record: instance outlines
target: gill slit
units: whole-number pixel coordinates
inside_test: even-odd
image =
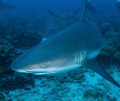
[[[75,54],[74,53],[75,59],[75,63],[80,63],[84,61],[86,55],[86,51],[82,50],[83,51],[80,51]]]

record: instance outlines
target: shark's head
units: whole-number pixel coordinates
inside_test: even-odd
[[[31,63],[29,66],[29,61],[27,60],[21,60],[19,56],[18,58],[13,61],[10,67],[11,67],[11,69],[17,72],[24,73],[30,73],[36,75],[42,75],[51,74],[58,73],[71,70],[75,68],[76,68],[80,67],[82,63],[78,62],[75,62],[74,57],[68,57],[53,59],[46,61],[42,62],[42,61],[37,62],[39,63],[35,62],[37,63]]]
[[[10,66],[11,69],[17,72],[24,73],[32,73],[41,72],[42,73],[43,72],[42,68],[46,66],[42,64],[44,63],[32,63],[30,66],[27,61],[23,60],[19,60],[19,57],[13,61]]]
[[[17,72],[24,73],[32,73],[33,74],[38,73],[45,74],[49,74],[48,71],[49,73],[49,68],[51,68],[51,66],[47,66],[51,63],[47,61],[46,62],[42,62],[40,59],[38,63],[38,60],[37,62],[33,61],[36,59],[34,57],[32,58],[29,57],[29,54],[24,53],[18,57],[11,63],[10,68],[15,71]]]

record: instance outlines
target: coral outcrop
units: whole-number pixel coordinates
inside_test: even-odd
[[[0,39],[0,71],[4,70],[8,68],[9,68],[10,63],[19,55],[24,52],[23,50],[19,49],[16,48],[11,45],[9,41],[8,43],[8,41],[4,39]]]

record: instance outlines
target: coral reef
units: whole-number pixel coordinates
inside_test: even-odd
[[[0,93],[0,101],[5,99],[5,95],[1,92]]]
[[[30,24],[28,18],[20,17],[13,17],[15,18],[11,18],[9,19],[4,27],[5,33],[6,36],[10,36],[17,35],[21,33],[26,32],[26,31],[31,30],[31,28],[29,24]]]
[[[94,97],[92,98],[96,99],[101,95],[98,93],[99,92],[89,89],[85,91],[84,96],[86,98]]]
[[[74,79],[75,80],[80,80],[84,79],[85,75],[84,74],[85,69],[84,71],[83,68],[79,68],[81,69],[76,69],[72,71],[67,72],[67,74],[69,77]]]
[[[101,31],[103,36],[102,45],[101,53],[97,58],[97,59],[100,63],[101,65],[102,63],[103,67],[107,68],[111,68],[111,66],[115,64],[119,66],[120,66],[120,39],[119,41],[120,35],[120,29],[119,31],[120,27],[120,22],[113,22],[109,23],[106,23],[102,25]],[[107,28],[107,32],[106,30]]]
[[[30,85],[33,87],[35,86],[34,80],[35,79],[31,77],[27,78],[22,76],[15,76],[13,77],[10,76],[2,78],[0,80],[0,91],[5,92],[5,93],[11,91],[9,90],[21,89],[30,90],[29,84]]]
[[[42,37],[41,34],[40,34],[36,32],[30,32],[32,33],[28,32],[30,33],[22,33],[18,35],[16,35],[10,39],[10,43],[15,47],[21,49],[28,49],[33,47],[38,44],[42,41]]]
[[[8,68],[10,64],[13,60],[14,59],[19,55],[25,51],[18,49],[17,49],[11,45],[8,41],[4,39],[0,39],[0,71],[1,71]]]
[[[18,17],[13,18],[9,19],[9,20],[5,26],[0,27],[0,32],[4,39],[7,39],[11,44],[17,48],[24,49],[28,49],[38,44],[42,41],[42,33],[44,33],[44,31],[39,31],[42,30],[42,25],[47,26],[45,22],[43,21],[45,20],[41,21],[40,21],[37,23],[42,22],[40,23],[41,25],[41,29],[38,30],[37,27],[35,30],[35,24],[30,21],[26,18]]]

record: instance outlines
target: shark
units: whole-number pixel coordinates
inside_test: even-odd
[[[50,10],[47,10],[50,15],[53,16],[53,17],[59,24],[63,29],[72,25],[72,24],[77,22],[76,15],[80,8],[79,6],[74,12],[75,13],[70,13],[69,10],[66,14],[65,12],[62,16],[60,16],[56,14]]]
[[[101,48],[101,34],[98,27],[94,22],[87,19],[86,14],[86,0],[84,2],[84,10],[82,16],[79,21],[72,25],[68,27],[67,27],[61,31],[50,37],[48,39],[41,43],[28,50],[19,56],[11,63],[10,68],[15,71],[17,72],[24,73],[30,73],[34,75],[49,75],[58,73],[65,72],[78,68],[85,66],[90,69],[97,73],[103,77],[110,82],[118,87],[120,87],[120,85],[103,69],[95,59],[100,52]],[[59,20],[59,18],[56,19]]]
[[[80,8],[79,6],[74,12],[75,13],[70,13],[69,9],[68,8],[68,12],[63,14],[63,15],[60,16],[56,14],[50,10],[47,10],[50,15],[53,16],[53,17],[59,24],[63,29],[68,27],[72,25],[72,24],[77,22],[76,16]]]
[[[96,13],[105,14],[100,11],[101,9],[102,8],[107,9],[107,8],[101,5],[98,9],[96,7],[94,3],[92,2],[90,1],[92,0],[86,0],[86,9],[94,13]],[[82,0],[83,2],[85,1],[83,0]]]
[[[49,14],[53,16],[55,20],[59,23],[62,28],[64,29],[71,25],[71,24],[72,23],[67,20],[57,15],[53,12],[49,10],[46,10],[50,13]]]
[[[119,9],[119,13],[120,15],[120,1],[117,1],[116,4],[116,8],[118,8]]]
[[[0,0],[0,10],[10,10],[14,8],[15,8],[15,6],[7,4],[5,4]]]

